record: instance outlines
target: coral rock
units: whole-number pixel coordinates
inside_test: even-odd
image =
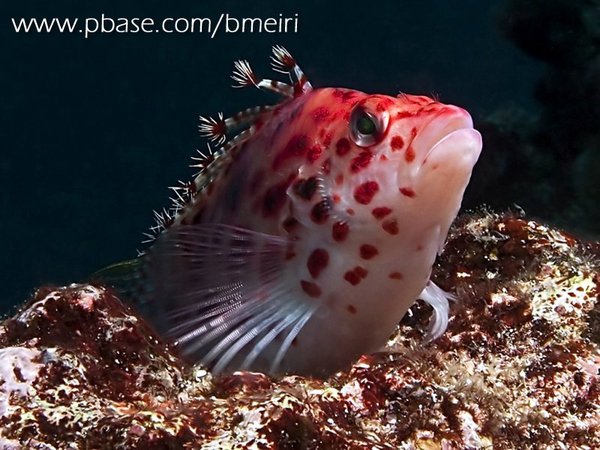
[[[260,373],[240,372],[214,377],[205,368],[187,365],[147,324],[108,289],[100,286],[82,285],[39,289],[31,300],[0,327],[0,448],[78,449],[249,448],[419,449],[458,448],[600,448],[600,333],[598,244],[585,244],[563,232],[519,217],[486,213],[459,218],[432,276],[442,288],[456,293],[448,330],[441,338],[427,345],[422,339],[432,310],[418,301],[379,354],[365,355],[350,368],[324,381],[291,375],[276,380]]]

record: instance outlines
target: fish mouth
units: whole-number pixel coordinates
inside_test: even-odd
[[[460,107],[452,106],[445,106],[420,132],[413,144],[417,154],[417,158],[421,163],[421,167],[438,163],[453,165],[461,163],[472,168],[479,156],[482,146],[480,133],[473,128],[473,122],[469,113]]]
[[[452,218],[456,215],[464,192],[471,176],[472,171],[479,157],[482,147],[482,138],[478,131],[470,127],[451,130],[431,147],[423,159],[421,165],[415,173],[414,184],[415,189],[422,199],[429,199],[440,210],[436,213],[443,214],[450,210]]]
[[[431,164],[443,162],[449,164],[456,165],[461,162],[464,166],[473,167],[479,157],[482,147],[482,141],[481,134],[470,126],[469,128],[461,128],[451,131],[442,137],[432,146],[423,159],[421,165]]]
[[[421,162],[413,170],[413,186],[417,198],[421,200],[418,204],[418,209],[413,213],[426,223],[445,231],[440,236],[439,248],[441,249],[446,231],[458,213],[464,192],[470,179],[472,171],[479,157],[482,147],[482,139],[480,133],[473,128],[472,120],[466,111],[459,108],[451,108],[454,110],[449,117],[432,121],[422,130],[426,132],[426,140],[421,140],[420,147],[415,147],[416,161]]]

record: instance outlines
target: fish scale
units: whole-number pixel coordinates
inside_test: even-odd
[[[230,117],[201,118],[200,133],[221,147],[199,159],[200,172],[192,183],[184,183],[185,195],[178,195],[174,212],[161,226],[154,242],[132,266],[143,273],[138,301],[144,304],[147,318],[193,362],[204,363],[218,373],[244,369],[276,374],[295,373],[322,377],[348,366],[362,354],[379,350],[410,306],[420,297],[434,308],[428,339],[438,337],[445,329],[448,318],[448,295],[429,280],[435,257],[442,249],[450,225],[457,213],[472,170],[481,150],[481,138],[466,110],[423,96],[400,94],[395,97],[341,88],[313,88],[286,49],[276,46],[272,55],[274,70],[289,74],[292,84],[259,78],[245,60],[236,63],[233,77],[237,87],[253,86],[280,94],[284,99],[276,105],[249,109]]]

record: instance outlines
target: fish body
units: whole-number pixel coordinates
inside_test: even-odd
[[[219,142],[238,124],[246,130],[206,158],[200,174],[186,188],[187,196],[180,195],[176,211],[141,260],[143,291],[141,297],[150,318],[191,360],[203,362],[218,372],[246,369],[276,374],[291,373],[323,376],[345,367],[362,354],[379,350],[410,306],[420,297],[434,306],[433,337],[442,333],[447,322],[448,296],[428,280],[436,254],[440,252],[481,149],[481,139],[467,111],[426,97],[402,94],[394,97],[338,88],[312,88],[289,53],[277,46],[274,52],[276,67],[291,74],[293,85],[258,79],[247,63],[238,63],[234,77],[239,85],[254,85],[284,94],[284,100],[273,107],[252,109],[231,119],[203,119],[202,132]]]

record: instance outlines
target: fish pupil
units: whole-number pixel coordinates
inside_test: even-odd
[[[373,120],[369,116],[365,114],[358,119],[357,124],[357,128],[358,132],[364,135],[370,135],[376,132],[376,126]]]

